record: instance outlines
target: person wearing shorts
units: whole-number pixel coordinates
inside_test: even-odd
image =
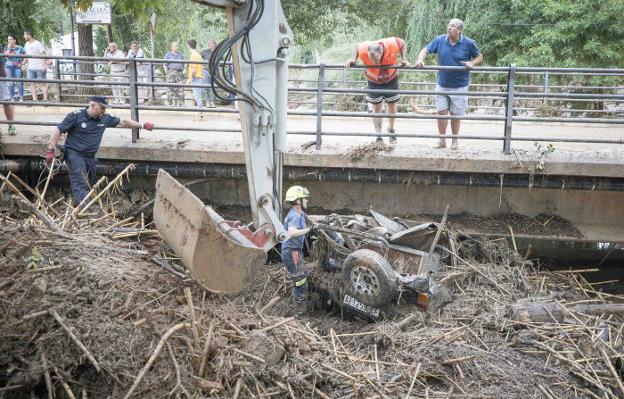
[[[385,90],[381,92],[371,92],[366,94],[367,101],[372,104],[373,113],[381,113],[384,101],[387,105],[387,114],[396,114],[396,103],[399,99],[398,70],[391,68],[374,68],[378,66],[390,66],[397,65],[399,54],[401,58],[401,66],[410,66],[407,57],[407,46],[403,39],[396,37],[392,37],[373,41],[361,42],[356,46],[353,58],[347,61],[345,67],[349,68],[357,63],[358,57],[369,68],[365,69],[365,75],[368,81],[368,90]],[[384,142],[381,136],[382,126],[382,118],[373,117],[374,130],[378,134],[377,141]],[[394,124],[396,118],[390,117],[387,131],[390,135],[389,143],[396,143]]]
[[[442,66],[463,66],[465,71],[449,70],[439,70],[436,91],[441,93],[436,96],[436,104],[438,115],[452,115],[461,116],[465,114],[468,103],[468,96],[464,93],[468,92],[470,75],[469,71],[482,62],[483,57],[475,41],[462,35],[464,24],[460,19],[451,19],[447,27],[447,34],[438,36],[420,51],[415,67],[420,68],[424,65],[424,60],[428,54],[438,54],[438,64]],[[446,148],[446,134],[448,119],[438,119],[437,124],[440,137],[439,142],[436,148]],[[452,142],[451,149],[458,150],[458,137],[462,119],[451,119]]]
[[[25,62],[27,65],[27,78],[31,80],[45,80],[47,67],[45,59],[37,58],[26,58]],[[35,39],[32,31],[28,30],[24,32],[24,38],[26,42],[24,48],[26,55],[41,56],[46,54],[46,50],[42,43]],[[38,85],[34,82],[29,82],[32,99],[32,101],[37,101],[38,97],[37,96]],[[48,88],[44,81],[42,84],[43,100],[44,102],[48,101]]]

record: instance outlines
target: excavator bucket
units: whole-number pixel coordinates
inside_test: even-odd
[[[240,292],[250,283],[254,275],[266,261],[267,256],[265,250],[257,246],[230,222],[225,220],[209,206],[205,206],[201,200],[161,168],[158,174],[156,185],[156,193],[153,213],[154,223],[165,241],[178,256],[199,284],[210,292],[228,294]]]

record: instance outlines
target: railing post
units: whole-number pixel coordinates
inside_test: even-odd
[[[321,62],[319,66],[319,72],[317,86],[317,100],[316,141],[316,149],[319,150],[321,149],[322,141],[322,124],[323,102],[324,83],[325,75],[325,63]]]
[[[504,153],[508,155],[510,154],[511,141],[514,103],[515,82],[516,66],[515,64],[511,64],[509,69],[507,85],[506,112],[505,118],[504,137]]]
[[[129,64],[129,81],[130,79],[129,87],[130,107],[131,119],[135,121],[139,121],[138,99],[137,80],[138,75],[137,72],[137,64],[135,59],[130,59]],[[132,128],[132,142],[136,143],[139,138],[139,128]]]
[[[547,70],[544,74],[544,94],[547,94],[549,91],[549,73]],[[545,103],[547,101],[546,97],[543,97],[543,103]]]
[[[59,59],[55,59],[54,61],[55,75],[55,79],[60,81],[61,77],[60,68],[61,63]],[[60,82],[56,84],[57,94],[57,102],[61,103],[62,101],[62,87]]]

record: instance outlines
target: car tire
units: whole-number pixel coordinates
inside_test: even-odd
[[[348,256],[343,263],[342,270],[342,277],[345,293],[353,297],[364,304],[369,306],[378,307],[385,305],[396,297],[398,290],[398,283],[395,276],[395,273],[390,264],[383,256],[376,252],[368,249],[361,249],[355,251]]]

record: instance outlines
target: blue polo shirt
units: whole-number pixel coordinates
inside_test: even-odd
[[[438,65],[443,66],[464,66],[463,62],[470,61],[480,55],[480,51],[475,41],[462,35],[454,46],[449,42],[447,33],[436,37],[426,47],[428,54],[438,53]],[[469,86],[469,70],[465,71],[439,71],[438,76],[438,85],[445,88],[459,88]]]
[[[96,153],[99,148],[104,131],[108,127],[115,127],[120,123],[120,119],[109,114],[105,114],[97,119],[91,118],[88,113],[86,108],[68,114],[65,118],[57,127],[61,133],[68,133],[64,148],[87,153]]]
[[[286,231],[291,227],[302,229],[306,228],[306,220],[307,216],[305,212],[298,213],[293,206],[289,211],[285,219],[284,224]],[[282,249],[302,249],[304,244],[304,240],[305,236],[298,236],[300,237],[291,238],[287,240],[282,243]]]

